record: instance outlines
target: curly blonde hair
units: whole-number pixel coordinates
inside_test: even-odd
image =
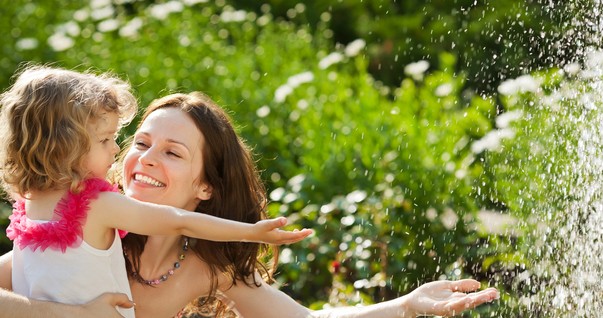
[[[25,196],[33,190],[40,191],[68,188],[77,192],[80,183],[85,177],[83,169],[83,160],[91,145],[87,126],[104,113],[117,113],[120,117],[120,124],[125,125],[135,116],[137,109],[137,102],[128,83],[107,73],[97,75],[90,72],[81,73],[55,67],[30,65],[16,73],[17,78],[12,86],[0,96],[0,177],[6,191]]]

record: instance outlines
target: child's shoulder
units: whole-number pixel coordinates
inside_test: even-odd
[[[88,193],[111,192],[119,192],[117,185],[113,185],[106,180],[98,178],[91,178],[83,181],[82,193],[86,194]]]
[[[82,182],[79,192],[75,193],[70,191],[63,202],[67,206],[73,206],[86,210],[93,205],[93,203],[106,196],[103,193],[111,193],[111,194],[119,192],[117,186],[111,184],[107,181],[102,179],[95,178],[93,179],[87,179]]]

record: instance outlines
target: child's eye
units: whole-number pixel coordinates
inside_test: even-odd
[[[101,143],[105,144],[103,143],[105,143],[111,140],[107,138],[103,139],[102,138]]]

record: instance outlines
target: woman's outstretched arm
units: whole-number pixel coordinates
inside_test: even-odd
[[[471,279],[455,281],[438,281],[424,284],[407,295],[388,301],[366,306],[342,307],[317,311],[312,311],[302,306],[285,294],[277,289],[264,283],[259,287],[250,287],[240,283],[222,292],[226,297],[233,302],[236,309],[245,317],[256,317],[273,318],[282,317],[286,313],[287,317],[304,318],[314,317],[319,318],[370,318],[374,317],[385,318],[401,318],[423,316],[453,316],[498,298],[498,292],[494,287],[479,291],[480,283]]]
[[[393,317],[406,318],[422,316],[454,316],[483,304],[493,301],[499,297],[498,291],[494,288],[488,288],[484,290],[479,290],[480,286],[479,282],[472,279],[465,279],[456,281],[436,281],[424,284],[420,286],[407,295],[388,301],[366,306],[343,307],[314,312],[311,317],[333,317],[358,318],[381,317]]]

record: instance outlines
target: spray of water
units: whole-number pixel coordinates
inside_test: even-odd
[[[530,274],[523,277],[529,291],[521,300],[525,308],[522,317],[597,317],[603,310],[603,110],[603,53],[600,49],[602,20],[600,12],[601,0],[596,0],[588,12],[580,11],[580,15],[568,22],[573,26],[565,40],[580,44],[579,56],[576,62],[566,64],[564,70],[559,73],[563,79],[548,91],[543,91],[537,103],[535,112],[546,112],[548,116],[547,127],[529,127],[541,140],[534,140],[535,144],[548,145],[540,156],[548,161],[548,169],[544,169],[550,191],[533,209],[534,218],[529,226],[533,244],[528,254],[534,263]]]

